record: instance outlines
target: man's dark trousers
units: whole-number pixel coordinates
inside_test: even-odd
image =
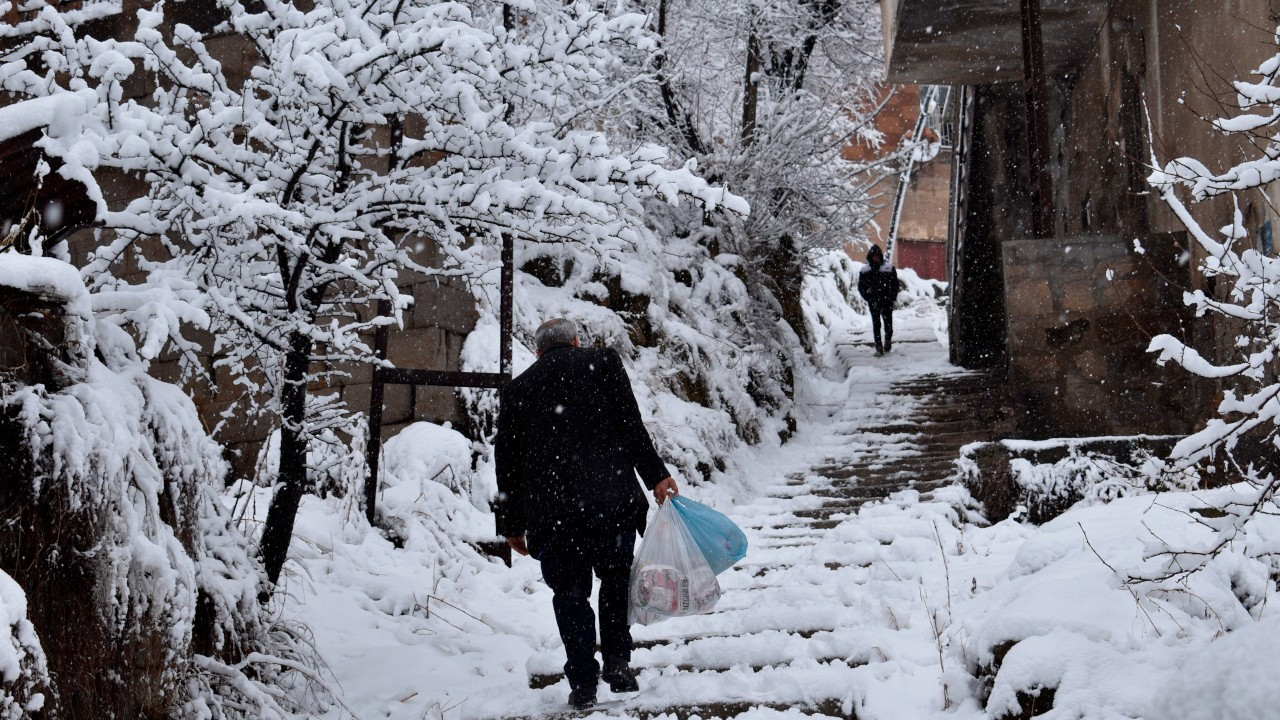
[[[874,341],[877,351],[886,352],[891,349],[893,328],[892,319],[892,304],[885,305],[869,304],[872,322],[872,329]],[[883,323],[883,343],[881,327]]]
[[[596,638],[596,622],[590,603],[593,571],[601,580],[598,603],[600,614],[600,647],[607,667],[626,666],[630,660],[632,642],[628,620],[628,595],[635,534],[634,527],[623,530],[593,530],[568,533],[547,542],[539,557],[544,579],[553,592],[553,608],[566,653],[565,674],[572,688],[594,688],[601,670],[595,658]]]

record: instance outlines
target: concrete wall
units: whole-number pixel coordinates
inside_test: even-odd
[[[1145,351],[1150,338],[1161,333],[1180,334],[1187,315],[1181,301],[1181,285],[1190,271],[1176,261],[1187,244],[1184,235],[1145,236],[1146,255],[1133,253],[1130,240],[1114,236],[1016,240],[1003,243],[1002,258],[1006,291],[1009,389],[1020,437],[1177,432],[1184,429],[1185,373],[1178,368],[1156,366]]]
[[[1220,170],[1258,152],[1244,140],[1214,132],[1201,117],[1227,114],[1235,98],[1229,80],[1247,77],[1250,70],[1277,51],[1272,35],[1280,0],[1116,0],[1082,65],[1049,79],[1047,113],[1051,127],[1051,170],[1055,180],[1056,240],[1029,240],[1029,187],[1021,88],[1015,84],[975,86],[970,151],[964,158],[967,183],[952,247],[955,257],[953,347],[958,362],[1007,366],[1011,391],[1028,406],[1021,430],[1029,434],[1088,434],[1188,430],[1216,404],[1217,388],[1180,370],[1159,369],[1141,350],[1152,332],[1173,332],[1213,357],[1225,358],[1234,330],[1225,322],[1208,318],[1189,322],[1180,299],[1183,287],[1222,292],[1192,270],[1201,256],[1196,247],[1180,263],[1171,236],[1185,229],[1146,184],[1153,148],[1159,162],[1192,155]],[[1256,232],[1267,219],[1280,226],[1269,199],[1256,192],[1241,196],[1246,225]],[[1230,200],[1216,200],[1192,208],[1206,229],[1214,230],[1230,220]],[[1149,247],[1146,257],[1131,252],[1135,238]],[[1106,280],[1106,266],[1122,279]],[[1049,348],[1049,337],[1068,338]],[[993,342],[1002,331],[1008,342]]]
[[[934,159],[915,168],[908,189],[899,228],[899,238],[923,242],[946,242],[950,192],[950,174],[951,154],[949,150],[941,150]]]

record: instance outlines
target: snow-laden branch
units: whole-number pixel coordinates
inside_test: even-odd
[[[1280,137],[1275,134],[1280,115],[1280,88],[1278,84],[1279,52],[1257,67],[1258,82],[1235,82],[1241,109],[1263,108],[1263,113],[1248,113],[1215,121],[1213,126],[1222,132],[1250,134],[1262,157],[1248,159],[1218,174],[1196,158],[1178,158],[1161,166],[1151,142],[1153,171],[1148,179],[1203,253],[1200,269],[1204,276],[1218,281],[1211,290],[1199,289],[1184,294],[1185,302],[1200,316],[1216,316],[1235,337],[1220,360],[1213,360],[1168,334],[1153,338],[1148,348],[1161,364],[1173,361],[1195,375],[1223,382],[1226,388],[1215,418],[1176,445],[1171,456],[1177,468],[1211,460],[1221,464],[1253,486],[1247,499],[1221,509],[1221,517],[1204,521],[1215,526],[1215,540],[1207,546],[1187,549],[1160,542],[1150,555],[1163,561],[1163,569],[1139,579],[1146,581],[1179,582],[1200,569],[1237,540],[1246,524],[1258,513],[1275,511],[1275,496],[1280,477],[1280,345],[1280,258],[1252,246],[1236,195],[1263,188],[1280,178]],[[1195,202],[1230,193],[1234,202],[1232,221],[1215,236],[1200,224],[1179,194],[1180,189]],[[1251,448],[1247,458],[1238,450],[1246,442]]]

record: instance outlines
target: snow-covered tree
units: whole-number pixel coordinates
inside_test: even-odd
[[[1184,225],[1204,256],[1199,268],[1207,278],[1217,278],[1217,292],[1200,289],[1185,294],[1185,301],[1200,316],[1217,316],[1235,337],[1223,354],[1203,353],[1168,334],[1154,338],[1149,347],[1161,364],[1172,361],[1199,376],[1219,381],[1226,390],[1215,418],[1174,447],[1173,460],[1181,467],[1212,459],[1254,486],[1246,500],[1221,509],[1224,515],[1203,520],[1218,530],[1218,544],[1205,548],[1170,548],[1167,555],[1170,575],[1179,576],[1197,569],[1240,536],[1242,529],[1257,512],[1275,512],[1275,495],[1280,486],[1280,271],[1280,258],[1262,251],[1246,231],[1237,196],[1267,189],[1280,175],[1280,59],[1280,52],[1257,67],[1255,80],[1234,82],[1241,114],[1212,121],[1216,131],[1250,136],[1259,154],[1218,173],[1199,160],[1183,156],[1162,166],[1153,155],[1154,171],[1148,179]],[[1184,201],[1182,191],[1195,201],[1230,195],[1236,202],[1233,221],[1216,234],[1202,227]],[[1259,193],[1263,203],[1270,206],[1267,194]]]
[[[744,271],[772,296],[766,315],[781,315],[802,339],[806,335],[798,298],[807,250],[838,248],[865,235],[874,205],[871,190],[884,173],[844,159],[841,152],[851,143],[878,143],[880,135],[871,122],[879,107],[876,90],[881,71],[878,3],[865,0],[645,0],[662,49],[651,69],[654,80],[637,95],[637,112],[627,118],[630,131],[695,157],[708,178],[725,183],[751,202],[752,214],[746,223],[705,223],[701,217],[684,217],[687,232],[702,232],[723,251],[745,259]]]
[[[275,581],[285,557],[295,512],[307,484],[307,446],[317,435],[349,422],[348,411],[307,393],[342,361],[371,359],[362,335],[374,326],[369,303],[390,299],[398,314],[406,306],[395,285],[402,272],[464,276],[484,271],[486,250],[505,235],[523,242],[567,241],[604,249],[634,242],[646,198],[689,202],[706,211],[747,212],[745,202],[698,179],[688,168],[670,168],[664,149],[639,142],[620,152],[583,117],[608,95],[621,50],[644,53],[653,49],[641,15],[601,13],[591,3],[529,0],[492,3],[329,0],[310,2],[216,0],[223,20],[207,33],[173,21],[165,1],[140,10],[133,37],[87,37],[52,6],[43,7],[25,42],[4,59],[0,87],[32,97],[79,93],[89,108],[77,131],[46,139],[44,148],[80,177],[112,168],[146,178],[150,191],[119,210],[100,209],[99,221],[115,235],[95,252],[85,274],[95,281],[96,309],[138,329],[143,355],[154,358],[169,342],[188,354],[198,351],[189,329],[210,330],[216,355],[263,411],[280,416],[280,480],[261,542],[268,575]],[[246,78],[229,73],[211,41],[228,35],[245,39],[256,62]],[[112,266],[133,257],[147,273],[145,282],[130,285],[117,278]],[[430,242],[443,263],[427,268],[415,260],[414,248]],[[137,98],[124,92],[140,81],[150,89]]]

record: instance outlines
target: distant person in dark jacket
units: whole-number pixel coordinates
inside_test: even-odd
[[[579,710],[595,705],[600,668],[595,658],[596,625],[590,602],[593,571],[599,578],[600,645],[604,662],[603,676],[613,692],[634,692],[640,688],[629,666],[632,643],[628,620],[629,582],[636,532],[643,532],[648,506],[636,474],[653,493],[660,506],[678,487],[651,443],[620,356],[612,349],[582,349],[575,323],[559,317],[546,322],[534,333],[538,360],[503,389],[495,448],[498,496],[494,506],[498,533],[507,539],[514,552],[541,560],[544,579],[553,592],[553,607],[567,658],[564,669],[571,688],[569,703]]]
[[[900,288],[896,270],[891,263],[885,261],[882,250],[876,245],[872,245],[866,256],[867,263],[860,270],[858,282],[859,293],[867,303],[871,315],[873,335],[877,356],[890,352],[892,343],[892,311]]]

